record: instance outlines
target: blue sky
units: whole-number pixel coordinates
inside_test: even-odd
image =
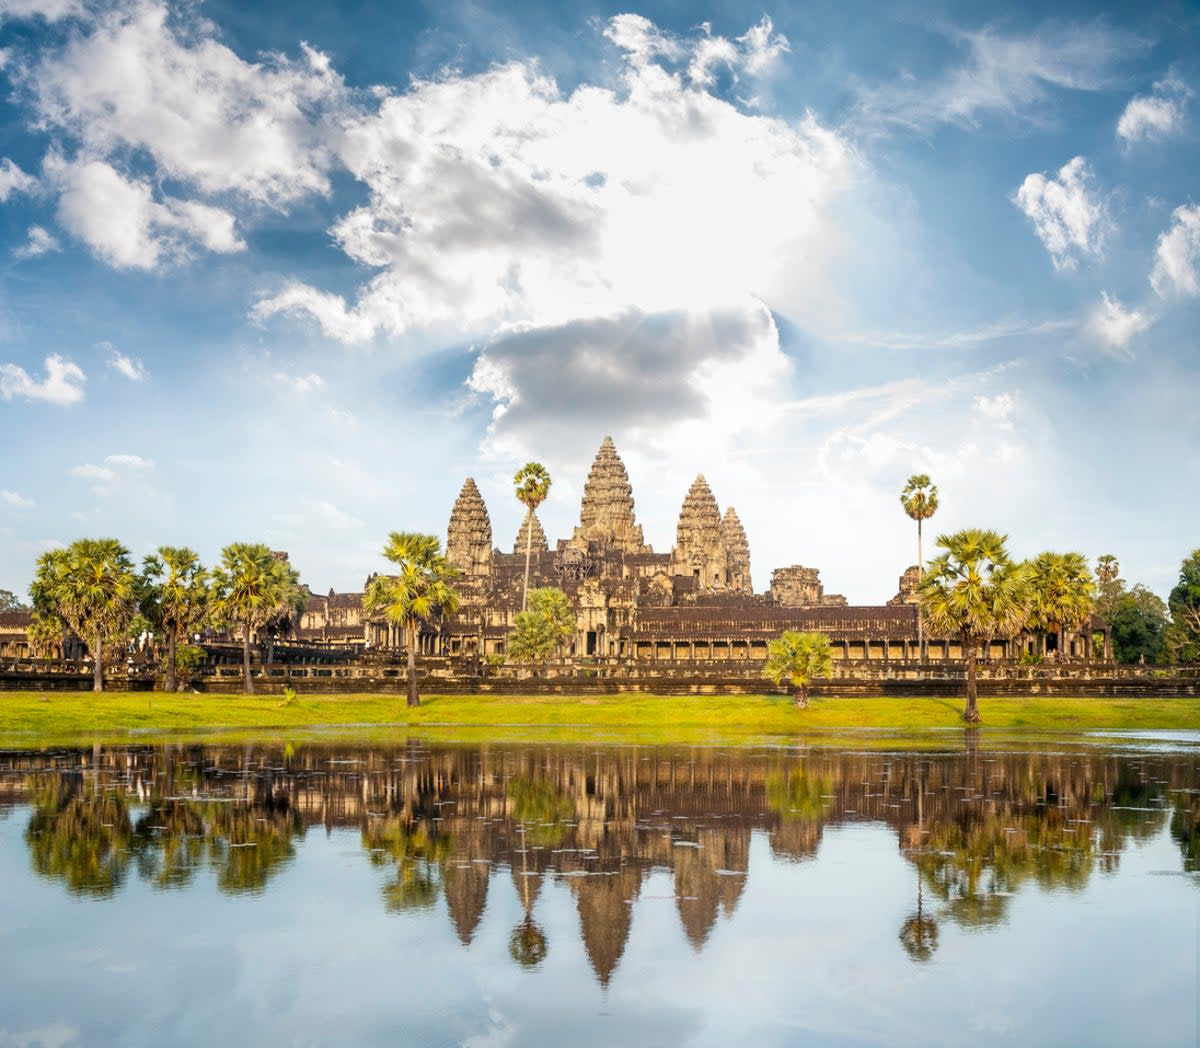
[[[210,563],[229,541],[263,541],[286,550],[314,590],[360,588],[390,530],[443,531],[462,479],[475,476],[488,503],[498,547],[510,548],[520,520],[510,475],[530,457],[547,463],[556,483],[541,513],[549,536],[570,535],[587,466],[608,433],[627,463],[648,542],[669,551],[682,498],[699,472],[748,530],[756,589],[782,564],[819,566],[826,589],[866,604],[886,601],[916,550],[896,495],[911,472],[929,472],[942,493],[931,533],[979,524],[1006,531],[1018,556],[1059,548],[1118,555],[1125,577],[1166,593],[1197,537],[1200,250],[1200,16],[1193,5],[1015,5],[982,19],[975,4],[432,4],[0,1],[0,559],[0,587],[25,592],[39,551],[84,535],[116,535],[140,557],[160,544],[191,545]]]

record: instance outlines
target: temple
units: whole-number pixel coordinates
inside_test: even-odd
[[[632,484],[612,438],[604,437],[584,485],[577,527],[551,548],[536,513],[525,517],[507,553],[496,542],[488,509],[474,480],[467,478],[451,511],[446,541],[447,558],[458,569],[461,606],[453,617],[429,627],[421,637],[422,654],[500,660],[522,600],[527,528],[530,532],[530,587],[558,587],[571,597],[578,627],[567,654],[584,658],[687,663],[766,659],[768,642],[787,628],[828,633],[836,660],[902,660],[962,658],[957,639],[919,638],[916,605],[917,567],[903,571],[896,596],[882,606],[850,606],[843,596],[825,592],[817,569],[796,564],[774,569],[766,592],[754,592],[749,539],[733,506],[722,510],[704,475],[695,477],[682,501],[672,550],[658,553],[647,543],[636,517]],[[311,600],[301,622],[300,638],[327,641],[356,639],[373,650],[402,644],[395,627],[363,616],[360,594],[331,594]],[[1089,628],[1066,640],[1066,654],[1087,657],[1092,647]],[[986,654],[997,659],[1017,657],[1022,641],[995,639]]]

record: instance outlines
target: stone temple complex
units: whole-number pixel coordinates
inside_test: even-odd
[[[577,631],[567,653],[576,657],[681,663],[766,659],[768,642],[786,629],[822,631],[831,637],[834,658],[849,660],[906,660],[920,658],[915,592],[917,568],[909,568],[900,578],[900,592],[885,606],[849,606],[843,596],[825,593],[817,569],[798,565],[775,569],[765,592],[754,592],[749,540],[733,507],[723,512],[703,475],[696,477],[683,499],[673,549],[659,553],[647,544],[636,518],[632,485],[612,439],[603,439],[584,486],[578,525],[552,548],[535,513],[524,522],[505,553],[493,532],[488,511],[474,479],[467,478],[451,511],[446,542],[447,559],[462,573],[457,585],[462,598],[457,614],[422,634],[422,654],[481,659],[503,658],[507,636],[521,607],[527,526],[531,529],[530,587],[559,587],[571,598],[576,614]],[[365,643],[371,649],[398,647],[404,642],[395,628],[363,616],[361,594],[332,594],[311,599],[301,622],[300,639]],[[925,638],[926,658],[961,658],[958,641]],[[988,654],[995,658],[1015,657],[1020,641],[994,640]],[[1071,654],[1085,654],[1090,638],[1070,638]]]

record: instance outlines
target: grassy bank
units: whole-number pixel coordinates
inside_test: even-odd
[[[111,738],[136,733],[185,733],[215,729],[275,731],[339,726],[343,729],[460,726],[477,738],[487,730],[526,727],[569,729],[584,739],[598,730],[609,732],[635,731],[641,738],[679,739],[779,735],[864,728],[903,731],[962,727],[960,703],[938,698],[894,699],[816,698],[807,711],[796,711],[784,696],[663,696],[631,694],[598,697],[540,696],[428,696],[419,708],[407,709],[402,696],[301,696],[287,702],[276,695],[173,695],[161,693],[86,693],[0,692],[0,740],[9,744],[76,737]],[[983,699],[980,704],[984,727],[1035,732],[1105,729],[1200,729],[1200,699],[1083,699],[1031,697]]]

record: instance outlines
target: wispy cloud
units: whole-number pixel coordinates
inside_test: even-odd
[[[1100,302],[1088,313],[1083,330],[1084,335],[1102,348],[1122,357],[1131,357],[1130,345],[1136,336],[1150,328],[1156,319],[1152,314],[1136,309],[1127,309],[1117,300],[1102,292]]]
[[[134,359],[122,353],[109,343],[101,343],[102,347],[108,351],[109,355],[106,365],[132,381],[140,382],[148,378],[148,373],[141,359]]]
[[[26,243],[16,248],[13,253],[16,258],[21,259],[33,258],[61,250],[58,240],[42,226],[33,225],[28,230]]]
[[[39,380],[33,378],[20,366],[9,363],[0,365],[0,396],[7,400],[19,397],[30,400],[38,400],[62,406],[78,403],[84,399],[83,385],[86,381],[86,375],[80,367],[57,354],[52,354],[45,359],[46,378]]]
[[[1109,28],[1100,23],[1074,24],[1048,23],[1033,33],[1009,35],[989,26],[976,31],[954,31],[949,35],[965,53],[962,60],[931,81],[908,78],[860,91],[855,123],[894,125],[925,132],[939,124],[978,125],[987,119],[1010,118],[1037,125],[1047,119],[1047,100],[1053,90],[1098,91],[1112,84],[1115,70],[1133,54],[1148,46],[1147,41]]]
[[[10,508],[25,509],[34,507],[35,503],[33,499],[26,497],[15,491],[4,489],[0,489],[0,504]]]
[[[71,475],[92,485],[94,494],[100,497],[106,497],[112,494],[115,487],[118,483],[138,474],[153,470],[154,466],[152,460],[135,454],[122,453],[106,456],[101,464],[87,463],[73,467],[70,471]]]

